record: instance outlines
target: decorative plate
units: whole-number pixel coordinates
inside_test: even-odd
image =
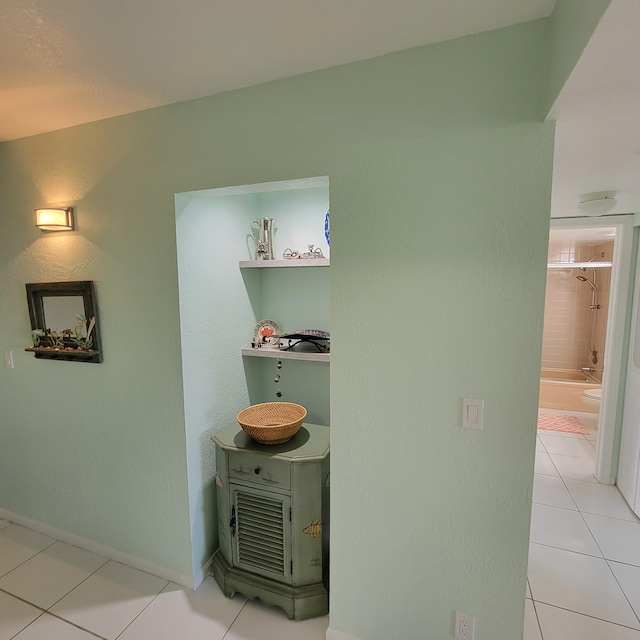
[[[279,348],[280,340],[279,335],[281,331],[277,323],[271,320],[262,320],[255,327],[252,339],[252,348],[260,348],[277,349]]]
[[[328,210],[325,217],[324,228],[324,235],[329,246],[330,244],[330,211]]]

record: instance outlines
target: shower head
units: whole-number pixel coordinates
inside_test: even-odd
[[[594,292],[597,290],[597,289],[594,283],[590,280],[583,276],[576,276],[576,277],[579,281],[588,283]]]

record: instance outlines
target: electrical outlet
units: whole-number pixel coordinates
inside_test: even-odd
[[[474,640],[475,634],[475,617],[456,612],[455,623],[455,636],[456,640]]]

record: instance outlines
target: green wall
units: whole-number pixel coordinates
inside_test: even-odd
[[[573,70],[600,20],[611,3],[611,0],[557,0],[555,8],[550,20],[550,45],[549,49],[550,61],[547,92],[544,111],[548,112],[551,108]]]
[[[187,576],[199,571],[193,560],[205,537],[203,527],[190,526],[189,499],[208,509],[198,474],[191,474],[186,458],[200,432],[186,429],[183,389],[174,194],[191,190],[329,175],[332,213],[331,324],[332,531],[331,628],[364,639],[452,637],[454,609],[476,616],[480,638],[512,640],[522,632],[554,127],[541,122],[548,23],[538,21],[237,91],[108,120],[0,145],[0,186],[3,208],[0,239],[0,336],[4,349],[14,350],[15,370],[0,369],[0,507],[97,541]],[[95,279],[103,330],[104,364],[40,362],[22,351],[30,335],[23,283],[67,279]],[[79,232],[46,237],[32,227],[31,210],[40,204],[76,204]],[[485,399],[485,430],[468,432],[459,428],[463,396]]]

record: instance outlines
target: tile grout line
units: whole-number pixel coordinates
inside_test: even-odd
[[[535,602],[561,610],[576,614],[590,619],[597,620],[619,627],[632,630],[640,633],[640,627],[632,627],[609,620],[588,614],[587,614],[563,607],[557,605],[552,603],[546,602],[542,600],[536,600]]]
[[[538,429],[536,432],[536,442],[538,442],[538,439],[543,448],[545,454],[546,452],[548,456],[548,452],[544,443],[540,437],[540,434]]]
[[[532,597],[532,604],[533,606],[537,624],[541,639],[542,640],[544,640],[544,636],[537,609],[536,605],[536,601],[533,598],[533,594],[531,591]]]
[[[568,511],[576,511],[581,514],[582,521],[584,521],[578,505],[567,485],[564,477],[560,472],[550,454],[542,438],[540,438],[540,430],[537,430],[537,435],[543,448],[555,470],[556,470],[557,476],[548,476],[551,477],[558,477],[561,481],[570,498],[576,509],[570,509],[563,507],[556,507],[559,508],[563,508]],[[536,620],[540,634],[542,640],[544,640],[544,635],[538,613],[536,603],[547,604],[535,599],[530,583],[529,584],[529,588],[532,598]],[[551,545],[540,545],[543,546],[548,546],[554,548],[559,548]],[[577,440],[574,438],[569,438],[569,440]],[[544,505],[547,506],[556,506],[554,505]],[[541,543],[532,543],[536,545]],[[600,548],[596,541],[596,545]],[[558,437],[565,437],[563,436],[555,436]],[[547,474],[539,474],[542,475],[549,475]],[[577,614],[579,612],[572,612]],[[529,544],[532,544],[531,540]],[[535,479],[535,472],[534,477]]]
[[[11,636],[12,637],[8,640],[12,640],[15,638],[28,628],[30,626],[47,613],[43,611],[41,611],[39,615],[36,616],[36,618],[20,629],[15,635]]]
[[[46,611],[45,613],[54,617],[65,623],[70,625],[91,635],[102,640],[110,640],[103,636],[102,636],[95,632],[85,628],[75,623],[65,619],[54,613],[50,611]]]
[[[589,532],[600,550],[608,568],[619,587],[625,599],[629,605],[640,625],[640,616],[629,599],[625,590],[621,584],[611,566],[610,562],[616,562],[608,559],[605,554],[592,531],[587,521],[584,517],[582,512],[580,510],[580,514]],[[609,516],[600,516],[604,518]],[[591,515],[599,515],[597,514],[588,514]],[[639,566],[637,565],[628,565],[631,566]],[[626,562],[621,564],[627,564]]]
[[[559,456],[563,457],[576,458],[587,461],[592,462],[589,457],[582,456],[573,454],[561,453],[551,453],[547,452],[549,456]],[[579,478],[574,478],[577,479]]]
[[[584,516],[584,513],[590,513],[589,511],[584,512],[579,506],[566,482],[566,481],[563,475],[560,476],[565,487],[576,507],[582,521],[585,525],[595,544],[600,552],[602,557],[607,563],[608,569],[613,573],[603,550],[597,540]],[[626,594],[613,574],[613,576],[620,588],[625,598],[629,604],[631,606]],[[636,617],[638,617],[633,607],[631,607]],[[605,518],[610,516],[601,516]],[[591,514],[595,516],[599,514]],[[579,482],[581,480],[575,480]],[[587,484],[593,484],[592,482]],[[583,555],[589,555],[588,553]]]
[[[25,603],[35,608],[41,612],[39,616],[22,629],[19,633],[23,631],[37,620],[41,618],[43,614],[48,614],[62,621],[103,640],[109,640],[102,636],[71,621],[66,619],[50,610],[54,606],[68,595],[106,564],[110,561],[105,558],[105,562],[87,576],[85,578],[47,608],[41,606],[25,599],[0,587],[0,591]],[[54,538],[54,542],[15,567],[1,577],[7,576],[12,572],[50,548],[57,543],[62,542]]]
[[[611,567],[610,561],[605,558],[607,565],[620,589],[639,623],[640,625],[640,617],[637,612],[627,595],[626,592],[620,583],[615,573]],[[630,566],[635,566],[634,564]]]
[[[47,608],[41,606],[31,602],[0,587],[0,592],[18,600],[34,608],[38,613],[35,619],[30,622],[17,633],[21,633],[44,615],[47,614],[88,634],[100,640],[112,640],[90,629],[83,627],[76,623],[65,618],[60,614],[50,611],[61,601],[78,588],[107,564],[112,560],[105,558],[103,563],[95,569]],[[166,589],[172,582],[166,581],[159,593],[155,594],[152,598],[135,617],[113,640],[117,640]],[[62,541],[53,538],[51,543],[11,569],[0,577],[7,575],[24,564],[28,562],[57,543]],[[245,601],[220,640],[224,640],[228,635],[249,601],[245,598]],[[92,553],[81,547],[71,544],[70,546]],[[7,526],[15,523],[9,522]]]
[[[45,551],[58,542],[58,540],[54,540],[53,542],[37,552],[5,573],[0,575],[0,578],[3,578],[13,571],[32,559],[39,555]],[[14,526],[22,526],[17,524]],[[15,524],[14,522],[9,524]],[[32,530],[27,529],[31,532]],[[6,526],[3,530],[7,528]],[[44,533],[40,535],[45,535]],[[49,535],[45,537],[50,537]]]
[[[98,638],[101,640],[110,640],[88,629],[84,628],[49,611],[34,603],[28,601],[21,597],[9,592],[4,589],[0,588],[0,592],[4,593],[34,608],[40,612],[38,616],[19,631],[17,635],[21,633],[38,620],[44,615],[49,615],[58,619]]]
[[[598,556],[571,549],[567,549],[563,547],[559,547],[551,544],[542,543],[540,542],[530,541],[530,544],[534,544],[543,547],[554,549],[565,552],[596,559],[598,560],[602,560],[606,562],[606,558],[602,555]]]
[[[246,599],[245,602],[240,609],[238,613],[233,620],[224,634],[220,640],[225,640],[225,639],[231,630],[231,629],[237,620],[249,601],[250,600]]]
[[[165,590],[165,589],[172,583],[168,581],[165,585],[143,608],[133,619],[130,623],[126,625],[124,629],[116,636],[116,640],[122,636],[126,631],[142,614]]]
[[[562,478],[562,479],[564,483],[564,479],[563,477],[552,458],[551,459],[551,454],[548,453],[548,451],[547,451],[547,455],[548,455],[551,462],[558,475],[558,477]],[[545,449],[546,451],[546,446]]]
[[[95,632],[79,625],[74,622],[63,617],[61,615],[51,611],[51,609],[79,587],[102,568],[112,560],[106,557],[104,562],[77,584],[47,608],[44,608],[4,589],[0,587],[0,591],[25,603],[35,608],[41,612],[39,616],[22,629],[19,633],[23,631],[46,613],[56,618],[102,640],[110,640]],[[59,542],[62,542],[54,538],[54,542],[41,550],[0,577],[8,575],[13,571]],[[146,605],[117,637],[119,637],[166,588],[171,583],[168,581],[160,592],[154,596],[150,602]],[[74,545],[69,545],[87,552],[92,553],[81,547]],[[99,554],[92,554],[97,556]]]
[[[602,555],[600,556],[606,563],[608,568],[619,587],[625,599],[631,608],[635,616],[640,623],[640,617],[635,610],[621,585],[611,567],[610,561],[606,558],[602,549],[584,516],[585,513],[590,514],[590,512],[581,510],[573,494],[567,484],[566,480],[572,478],[566,478],[557,467],[550,454],[542,438],[540,438],[540,442],[545,451],[549,456],[554,467],[558,473],[558,477],[561,479],[564,486],[576,508],[577,512],[579,513],[581,518],[593,540],[596,546]],[[615,520],[619,520],[627,522],[634,522],[634,521],[601,514],[591,514],[594,515],[598,515],[601,517],[611,518]],[[592,447],[597,450],[596,446],[589,438],[589,436],[583,436],[583,440],[587,442]],[[565,550],[590,557],[598,558],[589,554],[575,551]],[[601,484],[596,481],[595,483],[578,479],[572,479],[581,482],[586,482],[589,484]],[[556,505],[544,505],[548,506],[565,509],[569,511],[575,511],[572,509],[568,509],[565,507],[559,507]],[[531,592],[534,609],[536,602],[543,602],[541,601],[536,601],[533,596],[533,592],[529,586]],[[535,543],[544,546],[561,549],[560,547],[556,547],[553,545],[543,545],[540,543]],[[579,458],[584,456],[569,456]],[[573,612],[581,615],[587,615],[577,612]],[[555,455],[569,455],[567,454],[552,454]],[[584,457],[584,459],[589,460],[589,457]],[[540,436],[539,430],[536,436]],[[537,608],[536,611],[536,616],[538,619],[537,612]],[[617,625],[621,627],[626,625]],[[540,627],[540,631],[542,635],[542,630]],[[574,441],[579,439],[573,438]],[[552,607],[556,605],[548,605]],[[587,616],[591,618],[595,616]],[[542,475],[549,475],[547,474],[539,474]],[[543,503],[535,503],[538,504],[545,504]],[[631,566],[638,566],[636,565],[628,565]],[[626,562],[621,564],[627,564]],[[616,622],[611,624],[617,624]]]
[[[104,563],[97,568],[83,579],[76,585],[52,604],[51,603],[50,607],[45,611],[50,612],[51,608],[57,604],[90,578],[109,562],[109,559],[106,559]],[[61,617],[58,614],[57,617]],[[56,614],[51,613],[55,616]]]
[[[543,502],[532,501],[532,505],[533,504],[550,507],[560,509],[567,511],[575,512],[579,510],[576,504],[576,508],[567,507],[563,506],[560,506],[556,504],[550,504]],[[544,476],[549,477],[555,478],[554,476]],[[573,497],[569,494],[574,503]],[[539,475],[545,475],[543,474],[536,474]]]
[[[564,476],[560,475],[560,478],[565,488],[576,508],[579,513],[582,513],[579,506],[572,493],[568,486],[564,477]]]
[[[582,514],[596,515],[595,516],[611,518],[615,520],[640,524],[640,519],[634,514],[633,514],[636,519],[633,520],[616,516],[602,514],[587,510],[580,509],[570,489],[567,485],[566,480],[571,480],[574,482],[582,482],[588,485],[593,485],[607,487],[613,487],[619,492],[617,485],[608,485],[602,484],[596,481],[594,482],[587,481],[574,478],[565,478],[564,476],[560,476],[569,494],[576,505],[578,511]],[[552,507],[556,505],[548,505]]]
[[[584,513],[628,522],[634,522],[621,518],[617,518],[610,516],[606,516],[599,514],[592,514],[587,511],[583,512],[580,508],[571,491],[567,485],[566,480],[571,478],[565,478],[560,472],[552,458],[551,462],[556,469],[571,499],[575,505],[579,514],[594,542],[602,555],[600,559],[603,559],[616,583],[634,615],[640,625],[640,616],[631,603],[625,591],[616,576],[600,545],[597,540],[584,516]],[[638,630],[621,624],[586,614],[561,607],[550,603],[546,603],[540,600],[536,600],[530,585],[529,586],[538,624],[542,638],[544,640],[536,606],[536,602],[568,611],[581,615],[613,624],[621,627]],[[568,550],[564,550],[589,557],[597,557],[590,554]],[[540,543],[532,543],[559,549],[562,549],[553,545],[544,545]],[[540,440],[542,444],[550,458],[551,456],[541,438]],[[576,481],[586,482],[589,484],[595,484],[587,481],[573,479]],[[556,455],[567,455],[565,454],[553,454]],[[569,511],[573,511],[572,509],[565,509]],[[591,444],[588,440],[585,435],[585,439]],[[601,485],[596,481],[596,485]],[[555,506],[553,505],[544,505],[547,506]],[[571,456],[574,457],[581,457],[579,456]],[[565,507],[555,507],[558,508],[563,508]],[[636,565],[628,565],[631,566],[638,566]],[[583,458],[588,460],[590,458]]]
[[[35,604],[28,601],[23,598],[12,593],[3,588],[0,587],[0,593],[3,593],[12,597],[39,610],[42,613],[47,613],[47,610]]]

